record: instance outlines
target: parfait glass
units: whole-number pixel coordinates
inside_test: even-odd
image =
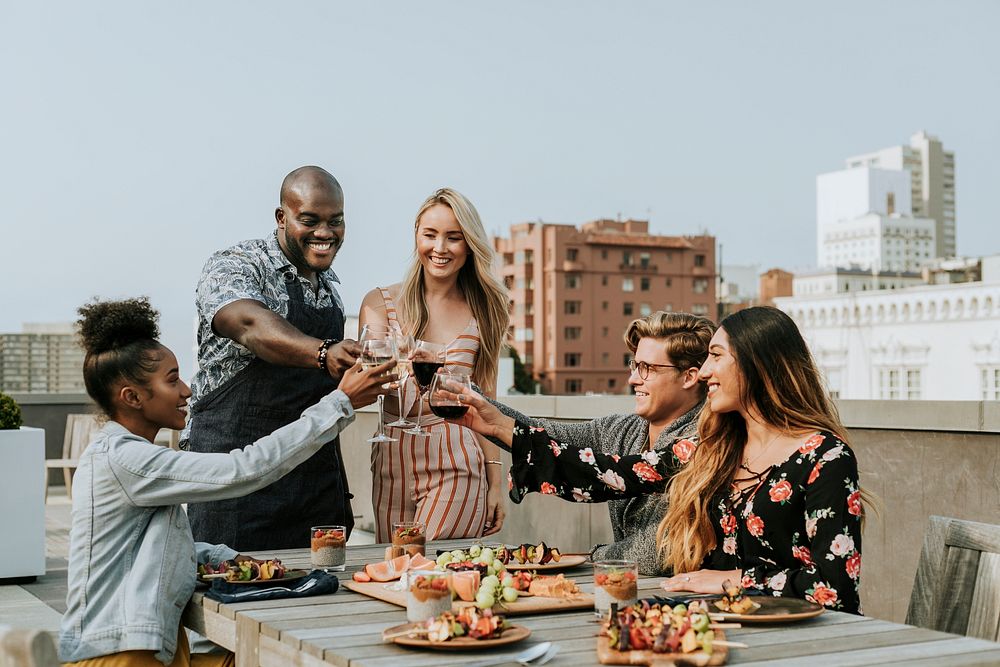
[[[419,389],[419,405],[416,425],[404,432],[419,437],[429,437],[429,431],[422,429],[420,423],[422,416],[423,398],[429,389],[436,373],[444,366],[446,358],[446,345],[420,340],[415,340],[410,356],[413,377]]]
[[[389,333],[378,334],[366,328],[366,332],[362,344],[361,360],[363,369],[369,369],[397,359],[394,337]],[[385,434],[385,427],[383,415],[384,395],[380,394],[377,398],[377,403],[379,418],[379,425],[378,434],[368,439],[369,443],[395,442],[397,440]],[[398,369],[394,367],[389,373],[391,379],[398,379]],[[391,376],[396,373],[396,378]]]

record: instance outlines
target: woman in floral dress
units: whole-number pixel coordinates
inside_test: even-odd
[[[593,451],[584,452],[550,439],[544,429],[527,427],[503,416],[477,395],[462,396],[472,407],[460,423],[510,445],[514,460],[510,481],[523,493],[533,491],[594,500],[657,492],[667,486],[667,513],[659,529],[665,566],[678,574],[664,582],[664,589],[714,593],[729,579],[776,596],[801,597],[840,611],[860,613],[861,521],[863,511],[855,456],[842,437],[844,432],[807,347],[792,319],[777,309],[757,307],[733,313],[722,322],[709,347],[709,357],[698,375],[708,386],[708,401],[699,423],[699,440],[686,465],[676,456],[609,456]],[[549,477],[557,459],[561,474]]]

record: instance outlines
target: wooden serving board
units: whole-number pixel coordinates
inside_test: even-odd
[[[506,615],[522,615],[548,613],[565,611],[594,610],[594,597],[590,594],[582,593],[572,599],[542,597],[538,596],[520,597],[514,603],[505,603],[504,607],[496,610]],[[379,582],[358,582],[351,580],[342,583],[350,590],[405,608],[406,604],[406,591],[387,589],[386,585],[391,585],[396,582],[383,583]],[[457,610],[464,607],[475,606],[473,602],[454,600],[453,609]]]
[[[600,664],[618,665],[648,665],[652,666],[685,665],[713,666],[725,664],[728,654],[728,646],[714,646],[710,656],[699,650],[691,653],[658,653],[648,650],[640,650],[620,651],[612,649],[606,636],[598,636],[597,653]],[[715,636],[718,640],[725,640],[724,632],[718,630],[714,630]]]

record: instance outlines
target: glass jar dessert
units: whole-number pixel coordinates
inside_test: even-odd
[[[424,523],[415,521],[393,523],[391,554],[391,559],[404,555],[414,556],[418,554],[424,557],[426,540]]]
[[[341,571],[345,570],[346,552],[346,527],[337,525],[311,527],[311,563],[314,568],[326,570]]]
[[[419,622],[434,618],[452,610],[452,590],[450,578],[450,573],[444,572],[429,572],[409,573],[409,582],[407,594],[407,621],[412,622]]]
[[[603,614],[608,612],[612,603],[617,603],[619,609],[625,606],[635,604],[637,600],[637,582],[638,574],[637,565],[634,561],[616,560],[607,560],[594,562],[595,580],[594,598],[596,611]]]

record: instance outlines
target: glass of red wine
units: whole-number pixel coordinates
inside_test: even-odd
[[[469,375],[454,373],[439,372],[435,376],[432,383],[429,396],[429,403],[431,411],[436,415],[444,419],[456,419],[463,416],[468,410],[469,405],[461,403],[460,394],[465,390],[472,391],[471,379]]]
[[[420,393],[420,403],[418,407],[417,424],[404,432],[420,437],[429,437],[430,433],[420,427],[422,417],[423,405],[423,398],[430,388],[436,373],[443,368],[446,358],[446,346],[439,344],[421,340],[415,340],[410,355],[410,365],[412,369],[412,376],[416,382]]]

